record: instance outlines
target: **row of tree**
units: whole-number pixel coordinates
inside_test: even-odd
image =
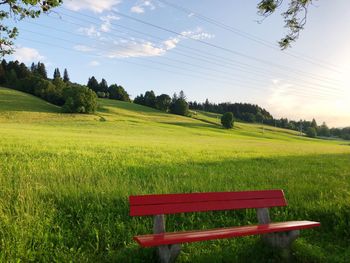
[[[154,108],[159,110],[176,114],[185,116],[188,115],[189,109],[189,105],[187,102],[186,97],[183,91],[180,91],[179,95],[178,96],[175,92],[172,98],[168,95],[166,94],[162,94],[158,96],[156,96],[153,90],[149,91],[146,91],[144,95],[140,93],[140,95],[135,97],[134,102],[134,103]]]
[[[32,94],[45,100],[53,104],[63,107],[64,111],[74,113],[91,113],[95,111],[97,107],[97,97],[95,93],[86,87],[69,81],[68,71],[65,69],[64,77],[62,79],[60,74],[59,69],[55,68],[53,80],[48,78],[46,68],[44,63],[38,62],[37,64],[33,63],[29,69],[24,63],[20,63],[17,61],[6,62],[6,60],[2,60],[0,67],[0,85]]]
[[[199,110],[223,114],[227,112],[232,112],[234,116],[237,120],[240,120],[252,123],[255,122],[260,122],[264,121],[265,123],[273,119],[272,115],[267,111],[257,105],[246,103],[221,103],[217,104],[209,102],[207,98],[204,103],[199,103],[195,101],[193,102],[189,102],[189,108],[195,110]]]
[[[99,83],[93,75],[92,77],[88,79],[87,86],[88,87],[96,93],[99,98],[107,98],[112,99],[129,102],[131,101],[129,95],[121,85],[113,84],[109,86],[108,87],[107,81],[103,78]]]
[[[318,125],[315,119],[311,120],[313,121],[301,120],[297,121],[293,120],[289,120],[286,118],[275,119],[268,111],[261,107],[257,105],[246,103],[221,103],[217,104],[209,102],[208,98],[204,103],[193,102],[189,102],[189,108],[195,110],[199,110],[223,114],[230,112],[234,115],[234,119],[252,123],[261,123],[277,127],[289,129],[297,131],[301,133],[305,133],[307,136],[312,137],[320,136],[323,137],[337,137],[349,140],[350,138],[350,128],[334,128],[330,129],[324,121],[322,125]]]

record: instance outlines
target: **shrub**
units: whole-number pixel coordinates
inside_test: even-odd
[[[221,123],[223,126],[224,127],[228,129],[233,128],[234,122],[233,117],[233,113],[231,112],[227,112],[223,114],[221,118]]]
[[[309,127],[306,132],[306,135],[311,138],[315,138],[317,135],[316,129],[313,127]]]
[[[74,113],[92,113],[96,110],[97,106],[97,96],[95,92],[88,88],[83,86],[77,85],[75,86],[68,86],[64,91],[64,95],[65,103],[63,106],[63,108],[65,112]]]

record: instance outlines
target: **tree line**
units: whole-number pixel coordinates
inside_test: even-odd
[[[289,120],[286,118],[275,119],[267,110],[255,104],[243,103],[211,103],[208,99],[203,103],[195,102],[189,102],[189,108],[193,110],[198,110],[211,112],[215,113],[224,114],[228,112],[232,113],[235,120],[238,120],[251,123],[261,123],[272,126],[298,131],[301,133],[305,133],[307,136],[315,138],[316,136],[327,137],[337,137],[350,140],[350,128],[329,128],[325,122],[320,125],[318,125],[315,119],[310,121],[304,120],[294,121],[296,120]]]
[[[45,64],[41,62],[31,64],[29,69],[24,63],[20,63],[17,61],[12,61],[8,62],[3,59],[0,65],[0,85],[28,93],[41,98],[51,103],[62,107],[65,112],[72,113],[91,113],[95,111],[97,107],[97,96],[91,89],[79,84],[70,82],[67,69],[64,70],[63,79],[61,76],[59,69],[56,68],[52,79],[48,78]]]

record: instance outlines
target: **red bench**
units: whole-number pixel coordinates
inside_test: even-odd
[[[135,236],[134,239],[142,247],[158,247],[157,251],[161,262],[174,262],[180,251],[180,244],[184,243],[252,235],[263,235],[264,241],[274,247],[285,248],[289,248],[290,244],[299,236],[299,230],[309,228],[320,226],[320,222],[306,221],[294,221],[271,223],[268,208],[287,205],[287,203],[282,190],[265,190],[261,191],[225,192],[173,194],[130,196],[129,199],[131,216],[154,216],[154,223],[153,234]],[[164,215],[188,212],[197,212],[221,210],[248,209],[246,208],[253,208],[257,209],[258,225],[254,225],[195,231],[187,231],[167,233],[165,230],[165,222]]]

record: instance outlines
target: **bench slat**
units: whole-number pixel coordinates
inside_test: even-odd
[[[241,209],[250,208],[259,208],[281,206],[287,206],[286,202],[284,198],[278,198],[273,199],[254,199],[244,200],[222,201],[197,202],[185,203],[180,203],[160,204],[152,205],[130,206],[130,216],[142,216],[164,214],[170,214],[188,212],[214,211],[225,210]]]
[[[171,194],[159,194],[149,195],[129,196],[129,202],[131,206],[138,205],[164,204],[173,203],[186,203],[190,202],[213,201],[235,200],[254,199],[263,199],[280,198],[284,198],[283,190],[260,190],[256,191],[251,191],[229,192],[221,192],[199,193]]]
[[[305,229],[320,226],[320,222],[306,221],[290,221],[288,222],[284,222],[274,223],[262,225],[258,225],[235,227],[200,231],[176,232],[160,234],[152,234],[148,235],[136,236],[133,238],[143,247],[150,247],[155,246],[176,244],[194,242],[217,239],[221,239],[233,237],[245,236],[250,235],[263,234],[275,232],[281,232],[295,230]]]

